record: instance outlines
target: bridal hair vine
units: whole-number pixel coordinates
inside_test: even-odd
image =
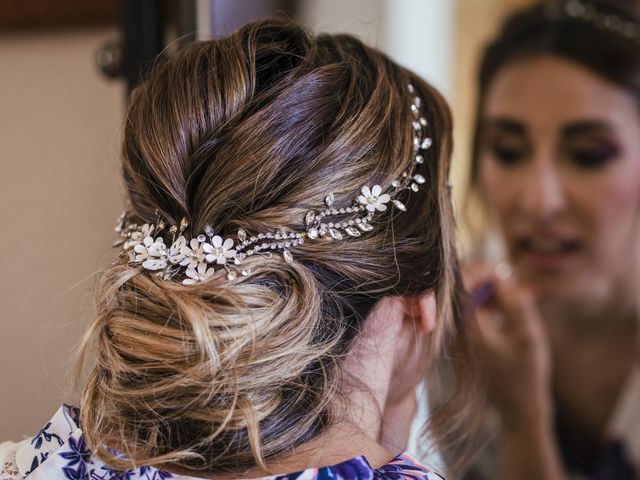
[[[566,0],[558,4],[549,4],[551,16],[556,19],[563,13],[568,18],[585,21],[591,23],[601,30],[605,30],[619,35],[640,45],[640,25],[633,21],[626,20],[615,14],[602,12],[595,6],[582,0]]]
[[[183,285],[190,285],[209,280],[219,268],[226,270],[228,281],[235,280],[239,275],[248,276],[251,270],[243,267],[243,262],[247,257],[258,255],[270,257],[275,253],[281,254],[287,263],[294,263],[294,258],[291,249],[308,241],[312,241],[320,238],[338,241],[360,236],[375,229],[371,221],[377,213],[385,211],[389,205],[402,212],[406,212],[406,206],[396,197],[403,191],[417,192],[426,179],[415,171],[417,166],[424,163],[423,152],[431,146],[432,140],[425,133],[428,122],[421,114],[422,99],[416,94],[414,86],[409,84],[408,89],[411,99],[414,156],[411,167],[384,189],[381,185],[363,186],[350,207],[336,209],[334,194],[330,192],[326,195],[322,209],[309,210],[304,217],[304,231],[280,230],[250,234],[241,228],[237,232],[235,240],[217,235],[212,226],[207,226],[201,233],[188,240],[183,234],[189,224],[185,217],[179,224],[168,227],[156,211],[158,217],[155,223],[140,225],[132,222],[132,215],[125,211],[119,218],[115,229],[122,237],[114,243],[114,247],[123,246],[121,257],[126,257],[130,264],[139,265],[166,280],[181,276]],[[171,243],[166,245],[165,238],[170,235]]]

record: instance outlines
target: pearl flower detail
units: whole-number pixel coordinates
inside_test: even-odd
[[[182,236],[178,237],[170,247],[168,254],[169,261],[173,264],[181,264],[192,250],[187,247],[187,241],[185,237],[181,235]],[[190,257],[189,260],[190,263]]]
[[[185,274],[189,278],[187,278],[182,281],[183,285],[190,285],[205,281],[209,279],[213,276],[214,272],[214,268],[208,268],[206,263],[203,262],[198,264],[197,269],[190,268],[186,270]]]
[[[187,266],[188,269],[195,269],[200,264],[206,264],[205,258],[206,256],[206,252],[205,248],[210,245],[205,242],[202,242],[196,238],[192,238],[188,247],[185,243],[181,247],[179,256],[183,257],[182,258],[179,265],[183,266]]]
[[[363,193],[356,199],[360,204],[364,205],[369,212],[384,211],[388,208],[385,204],[389,202],[391,198],[389,194],[382,194],[382,189],[380,185],[374,185],[371,189],[367,186],[362,187],[361,192]]]
[[[130,249],[135,248],[135,246],[142,243],[146,237],[151,237],[155,229],[155,225],[145,224],[140,228],[140,230],[132,232],[132,233],[128,241],[124,243],[124,249]]]
[[[150,270],[162,270],[168,265],[165,257],[166,253],[166,246],[162,237],[159,237],[154,240],[152,236],[146,236],[142,242],[135,245],[134,250],[136,254],[135,261],[141,263],[144,268]]]
[[[228,259],[234,258],[236,255],[236,251],[232,249],[234,242],[232,239],[228,238],[224,241],[220,236],[216,235],[211,238],[211,244],[204,244],[203,249],[207,254],[205,258],[208,263],[216,262],[219,265],[225,265]]]

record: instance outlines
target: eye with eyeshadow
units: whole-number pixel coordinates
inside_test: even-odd
[[[574,122],[564,127],[560,145],[560,155],[574,167],[584,171],[597,171],[604,168],[621,155],[622,147],[618,140],[615,128],[605,120],[598,119],[596,120],[586,120]]]
[[[568,158],[577,168],[585,170],[597,170],[606,167],[609,163],[617,158],[620,154],[620,150],[618,146],[611,142],[602,142],[598,144],[575,146],[568,146],[566,153]]]
[[[500,142],[493,142],[489,147],[491,153],[494,159],[500,164],[507,167],[514,166],[528,157],[528,148],[522,145],[517,145],[512,143]]]
[[[522,123],[509,119],[500,118],[496,120],[486,119],[481,131],[480,140],[480,147],[482,152],[487,155],[499,165],[506,168],[514,167],[529,158],[531,154],[531,146],[526,133],[526,128]]]

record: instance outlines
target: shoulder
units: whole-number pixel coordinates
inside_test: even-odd
[[[32,438],[16,444],[7,443],[0,446],[0,459],[5,456],[4,465],[0,463],[0,480],[126,480],[194,480],[189,477],[177,476],[159,470],[153,467],[144,466],[134,470],[124,472],[112,469],[89,450],[79,425],[78,409],[64,404],[48,423]]]
[[[62,449],[68,440],[72,440],[72,434],[77,430],[76,421],[76,410],[72,407],[64,405],[55,413],[53,418],[33,437],[17,443],[7,442],[0,444],[0,480],[21,480],[32,477],[34,473],[48,459],[51,454]],[[58,478],[38,475],[34,475],[39,478]]]
[[[399,455],[386,465],[376,470],[376,479],[403,480],[445,480],[431,468],[424,465],[408,452],[405,452]]]

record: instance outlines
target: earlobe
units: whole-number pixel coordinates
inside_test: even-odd
[[[417,325],[423,332],[428,333],[432,332],[435,328],[437,315],[437,305],[434,293],[430,291],[430,293],[418,297],[418,302],[420,317],[419,321]]]

